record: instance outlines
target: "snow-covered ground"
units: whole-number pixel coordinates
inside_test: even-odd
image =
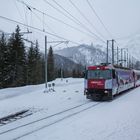
[[[30,140],[140,140],[140,88],[134,89],[116,98],[111,102],[96,102],[86,99],[83,94],[84,88],[84,79],[75,79],[70,78],[62,80],[58,79],[54,81],[55,85],[54,92],[52,91],[44,94],[44,90],[45,84],[37,85],[14,88],[9,88],[0,90],[0,118],[19,111],[28,109],[34,114],[29,116],[10,123],[2,126],[0,126],[0,140],[11,140],[15,139]]]

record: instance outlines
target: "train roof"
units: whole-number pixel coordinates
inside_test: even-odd
[[[119,69],[128,70],[132,70],[132,69],[120,66],[121,65],[115,65],[103,63],[99,64],[101,65],[88,66],[88,69],[94,70],[95,69],[99,69],[97,68],[102,69]]]

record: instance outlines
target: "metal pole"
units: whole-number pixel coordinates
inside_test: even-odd
[[[108,50],[109,40],[107,40],[107,49],[106,60],[107,65],[108,63]]]
[[[132,68],[134,68],[134,60],[132,55]]]
[[[112,38],[112,65],[114,65],[114,40]]]
[[[47,92],[47,36],[45,36],[45,92]]]
[[[63,64],[61,64],[61,81],[63,81]]]
[[[131,68],[131,55],[129,53],[129,68]]]
[[[123,63],[124,61],[123,65],[125,68],[125,51],[123,51]]]
[[[130,54],[130,68],[132,68],[132,58]]]
[[[128,48],[127,50],[127,69],[128,67]]]
[[[119,49],[117,45],[117,64],[118,66],[119,56]]]
[[[121,64],[123,67],[123,49],[121,47]]]
[[[125,59],[124,57],[125,63],[125,67],[127,67],[127,62],[126,58],[127,60],[126,55],[126,51],[124,51],[124,55]]]

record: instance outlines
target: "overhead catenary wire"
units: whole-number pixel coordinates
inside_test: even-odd
[[[52,0],[54,1],[56,0]],[[27,22],[27,24],[28,24],[28,23]],[[43,27],[43,29],[44,29],[44,28]],[[116,41],[116,43],[117,43],[117,42]]]
[[[16,0],[14,0],[14,3],[17,10],[19,14],[20,18],[21,18],[23,23],[26,22],[27,24],[26,17],[25,15],[25,20],[23,17],[17,4]],[[25,14],[25,10],[24,8],[24,12]],[[27,28],[27,30],[28,30],[28,29]]]
[[[105,43],[103,40],[94,33],[89,29],[86,27],[88,26],[86,26],[77,19],[75,18],[74,17],[73,15],[72,18],[71,18],[65,14],[60,10],[54,6],[46,0],[43,1],[48,4],[56,10],[62,14],[66,17],[71,20],[75,23],[79,25],[83,27],[82,28],[86,29],[87,31],[93,35],[94,35],[94,39],[96,36],[96,39],[98,39]],[[78,23],[74,21],[76,20],[77,22],[78,20]],[[73,19],[73,18],[76,19],[74,20]],[[70,13],[69,15],[71,15]]]
[[[45,15],[45,13],[41,11],[38,10],[39,9],[34,8],[33,9],[37,11],[37,10],[41,13],[44,15]],[[28,9],[31,10],[31,7],[28,6]],[[117,45],[120,45],[117,43],[116,41]],[[53,16],[48,15],[51,17]],[[53,0],[53,1],[57,2],[54,0]],[[59,6],[61,6],[60,4]],[[55,18],[54,16],[53,18]],[[58,19],[57,20],[58,22]],[[61,23],[62,23],[62,22],[61,21]],[[63,24],[64,24],[64,23],[63,22]],[[77,30],[77,29],[76,28],[76,30]],[[81,32],[81,31],[80,30],[80,32]]]
[[[93,38],[93,36],[75,27],[67,23],[66,23],[63,21],[57,18],[50,15],[39,10],[35,8],[30,6],[33,10],[35,10],[40,13],[45,15],[52,19],[61,23],[65,25],[70,27],[71,28],[75,29],[76,30],[89,36]],[[25,4],[25,3],[24,2],[24,4]]]
[[[52,16],[49,17],[67,26],[73,29],[77,30],[77,31],[89,36],[92,38],[93,38],[93,36],[75,27],[60,20],[54,17],[55,18],[52,18]],[[45,25],[49,28],[51,32],[56,33],[46,24],[45,20],[43,21]],[[33,12],[33,14],[35,14],[37,18],[41,21],[41,19],[38,15]],[[44,15],[46,15],[45,12]]]
[[[108,34],[111,38],[115,38],[113,37],[112,36],[112,35],[107,28],[101,19],[98,15],[96,11],[89,1],[90,0],[86,0],[88,5],[91,9],[94,14],[95,14],[99,21],[102,25]],[[118,41],[117,43],[116,41],[117,40],[111,39],[113,40],[114,40],[114,41],[117,45],[118,47],[119,45]],[[110,39],[109,41],[111,41]]]
[[[98,15],[94,8],[93,8],[89,2],[90,1],[86,1],[88,2],[88,4],[94,13],[97,17],[100,22],[104,28],[111,37],[111,38],[115,38],[113,37],[112,36],[112,35],[107,28],[101,19]],[[72,1],[73,0],[69,0],[70,2],[73,6],[74,8],[75,6],[75,8],[86,21],[91,25],[93,24],[85,17],[85,16],[79,9]],[[62,7],[58,2],[55,1],[57,0],[53,0],[53,2],[55,2],[60,8],[64,10],[67,14],[72,15],[70,14],[69,13],[69,12]],[[117,45],[118,46],[120,46],[118,42],[117,41],[113,39]],[[100,39],[104,42],[101,38]],[[103,35],[101,34],[100,34],[101,36]],[[47,0],[45,0],[45,1],[46,1]],[[96,28],[95,27],[95,29],[96,29]],[[99,33],[99,32],[98,31],[98,33]],[[106,42],[105,41],[105,43],[106,43]]]
[[[76,19],[74,20],[79,22],[77,18],[76,18],[69,12],[63,7],[55,0],[51,0],[57,5],[70,16],[74,19]]]
[[[77,4],[73,4],[75,3],[71,0],[68,1],[71,3],[71,4],[79,13],[91,27],[101,36],[103,37],[101,38],[104,38],[106,40],[105,38],[96,28],[90,21],[80,10],[76,5]],[[98,36],[96,34],[96,38],[97,37],[104,42],[103,39],[102,39]]]
[[[28,26],[28,21],[27,14],[27,10],[25,6],[24,8],[24,14],[25,22]],[[27,26],[27,31],[29,31],[28,27]]]
[[[56,1],[55,0],[51,0],[64,11],[70,16],[77,22],[78,22],[79,25],[82,26],[83,29],[83,24],[75,17],[63,7]],[[87,30],[87,29],[86,28],[86,30]]]
[[[114,38],[110,32],[101,19],[97,13],[95,9],[89,0],[86,0],[93,13],[94,14],[95,14],[99,21],[102,25],[103,27],[111,38]],[[114,40],[118,47],[119,46],[121,45],[115,40]]]
[[[81,24],[83,28],[83,24],[75,17],[63,7],[55,0],[51,0],[57,5],[64,11],[74,19],[80,23],[80,26]],[[87,30],[87,29],[86,28],[86,30]]]
[[[19,15],[23,22],[24,22],[23,16],[22,15],[20,11],[16,2],[15,0],[14,2],[15,6],[19,14]]]
[[[73,29],[77,30],[77,31],[82,33],[86,35],[92,37],[90,38],[96,37],[92,35],[94,34],[85,33],[87,32],[80,30],[82,29],[76,28],[76,27],[69,24],[61,20],[46,13],[41,11],[42,10],[40,10],[29,5],[22,1],[17,0],[20,2],[26,6],[27,6],[28,10],[29,9],[32,13],[33,11],[34,10],[46,16],[47,16],[52,19],[65,25],[68,26]],[[35,14],[35,13],[34,12],[34,14]],[[37,15],[36,14],[36,16],[37,16]],[[38,16],[38,18],[39,18],[39,17]],[[40,20],[41,20],[41,19],[40,18]],[[44,22],[45,22],[45,21],[44,20]],[[48,25],[47,24],[47,26],[48,26]]]
[[[106,31],[111,38],[114,38],[110,32],[101,19],[97,13],[95,9],[89,0],[86,0],[88,4],[92,11],[96,16]],[[117,46],[121,46],[118,42],[118,40],[117,42],[115,38],[114,41],[115,42]]]
[[[41,32],[43,33],[46,33],[47,34],[55,37],[61,39],[68,41],[74,44],[80,45],[81,44],[76,42],[65,38],[56,34],[51,33],[46,31],[43,32],[42,29],[28,25],[15,20],[11,19],[7,17],[3,16],[0,15],[0,18],[14,23],[27,27],[28,27]]]
[[[84,25],[83,23],[76,18],[73,19],[73,18],[70,17],[71,17],[62,12],[61,10],[60,10],[53,5],[51,3],[46,0],[43,1],[46,3],[56,10],[60,13],[63,14],[66,17],[78,25],[78,26],[82,26],[82,28],[84,28],[87,31],[94,36],[94,39],[96,37],[96,39],[100,40],[100,41],[102,41],[103,43],[107,43],[102,39],[99,36],[92,32],[88,27]],[[74,20],[74,19],[76,19]],[[77,20],[75,21],[75,20]],[[74,17],[74,16],[73,16]],[[76,21],[77,21],[77,22]]]
[[[76,21],[72,19],[74,18],[69,17],[67,14],[63,13],[60,9],[56,8],[56,7],[46,0],[43,0],[45,3],[49,5],[53,8],[64,16],[71,20],[71,21],[76,22]],[[80,23],[75,23],[78,24]]]
[[[47,24],[43,19],[43,30],[42,28],[43,33],[45,30],[45,26],[44,25],[46,25],[49,30],[54,34],[56,34]],[[42,21],[42,19],[34,12],[32,12],[41,23]]]
[[[90,5],[92,4],[88,1],[90,0],[86,0],[93,13],[94,13],[102,25],[107,32],[111,38],[113,38],[112,35],[105,25],[101,19],[98,15],[94,7],[92,6],[94,5]]]

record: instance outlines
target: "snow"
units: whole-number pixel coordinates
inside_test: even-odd
[[[28,140],[140,140],[140,100],[140,95],[139,93],[140,87],[129,91],[117,97],[111,102],[97,102],[86,99],[83,92],[84,90],[84,80],[79,78],[79,79],[68,78],[63,80],[62,82],[60,78],[54,81],[55,85],[55,92],[44,93],[45,85],[34,85],[22,87],[14,88],[9,88],[0,90],[0,118],[9,114],[17,112],[26,109],[30,109],[34,114],[24,118],[23,118],[0,127],[0,140],[9,140],[13,139]],[[76,108],[54,116],[47,119],[42,119],[42,120],[32,124],[13,131],[2,134],[1,133],[5,131],[40,119],[76,106],[80,106]],[[32,131],[33,132],[25,136],[23,135]]]

